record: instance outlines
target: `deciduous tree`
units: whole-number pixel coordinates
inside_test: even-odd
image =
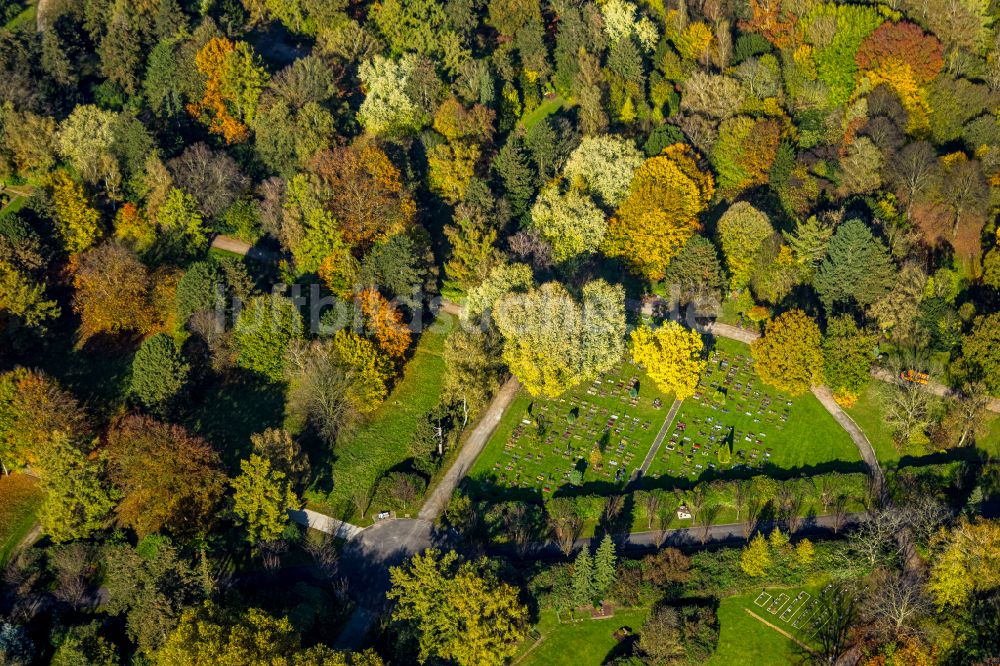
[[[250,299],[240,313],[235,323],[234,338],[238,350],[237,363],[242,367],[257,373],[271,381],[278,382],[284,379],[284,356],[292,341],[302,337],[302,319],[297,307],[291,300],[278,294],[266,296],[257,296]]]
[[[803,394],[822,376],[823,356],[821,346],[822,338],[819,328],[813,319],[800,310],[789,310],[768,323],[764,336],[752,343],[751,351],[756,371],[764,382],[795,395]]]
[[[698,216],[706,207],[714,191],[712,176],[698,169],[693,151],[685,145],[677,144],[665,149],[661,155],[646,160],[636,172],[629,188],[629,193],[610,222],[604,242],[604,251],[608,256],[621,258],[642,274],[655,279],[662,277],[668,264],[699,227]]]
[[[119,519],[142,536],[159,532],[166,532],[186,540],[207,534],[217,518],[216,514],[225,489],[225,478],[218,455],[204,439],[190,434],[181,426],[165,424],[144,416],[129,416],[116,423],[109,431],[107,448],[110,478],[124,495],[118,509]]]
[[[256,454],[251,454],[249,459],[240,462],[241,474],[230,482],[234,490],[233,503],[233,511],[243,526],[249,543],[254,546],[278,540],[289,520],[288,509],[299,509],[300,503],[291,487],[291,481],[284,472],[273,468],[268,460]]]
[[[829,320],[826,334],[823,339],[824,375],[825,383],[830,387],[838,401],[847,405],[853,404],[871,380],[870,371],[878,336],[873,331],[858,327],[851,315],[838,315]]]
[[[393,619],[402,634],[416,642],[421,661],[432,657],[452,661],[462,666],[486,663],[498,663],[512,656],[526,631],[527,609],[519,600],[517,590],[506,583],[500,582],[484,562],[462,562],[455,552],[444,553],[431,549],[422,554],[415,555],[407,565],[392,568],[390,574],[393,586],[387,596],[397,602],[392,614]]]
[[[746,202],[739,202],[732,205],[720,218],[717,227],[717,232],[730,277],[730,285],[732,289],[743,289],[749,284],[755,261],[765,240],[775,233],[766,215]]]
[[[80,337],[85,340],[99,333],[146,332],[154,325],[155,316],[152,301],[152,292],[148,270],[128,249],[118,243],[107,242],[78,256],[73,282],[76,291],[72,308],[81,316]]]
[[[587,196],[574,189],[561,192],[558,186],[551,186],[542,190],[531,210],[531,225],[552,247],[552,259],[558,263],[566,262],[596,252],[602,241],[608,225],[604,215]]]
[[[73,254],[82,252],[93,246],[101,236],[100,219],[99,213],[91,207],[81,187],[73,181],[65,171],[55,171],[51,178],[53,208],[57,223],[57,229],[67,252]]]
[[[69,433],[52,431],[39,454],[38,468],[41,473],[41,489],[46,493],[38,517],[44,533],[56,543],[86,538],[104,526],[115,504],[115,495],[104,480],[105,460],[100,456],[91,460],[85,448],[71,440]]]
[[[629,186],[636,171],[643,163],[643,155],[631,141],[613,136],[612,135],[586,137],[570,156],[563,170],[564,177],[576,186],[582,186],[598,196],[607,207],[617,207],[629,192]]]
[[[504,339],[504,359],[512,371],[533,395],[557,396],[576,384],[605,370],[619,361],[624,350],[624,294],[620,287],[613,287],[599,279],[584,286],[582,308],[559,283],[550,282],[528,293],[509,293],[497,302],[494,318]]]
[[[702,338],[697,332],[687,329],[675,322],[667,322],[654,331],[644,325],[631,331],[631,352],[633,360],[644,368],[650,377],[662,392],[673,395],[679,400],[684,400],[694,394],[699,379],[706,366],[706,362],[700,357],[703,346]]]

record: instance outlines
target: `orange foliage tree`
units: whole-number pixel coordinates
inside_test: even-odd
[[[928,84],[943,68],[942,45],[936,37],[924,33],[920,27],[910,22],[904,21],[899,23],[885,22],[861,43],[855,57],[858,68],[862,71],[876,69],[891,59],[910,66],[915,80],[921,86]]]
[[[784,49],[792,44],[795,34],[796,21],[794,16],[788,16],[782,9],[782,0],[750,0],[751,17],[747,20],[740,20],[739,27],[743,31],[760,33],[779,49]]]
[[[369,288],[361,292],[360,297],[362,312],[371,333],[380,349],[395,361],[401,361],[410,345],[412,337],[411,332],[404,322],[401,313],[380,294],[377,290]]]
[[[244,42],[234,42],[225,38],[213,38],[195,55],[196,68],[205,78],[204,94],[201,100],[187,105],[188,112],[206,124],[210,132],[222,135],[228,144],[244,142],[248,137],[248,128],[246,122],[254,118],[257,101],[267,81],[267,73],[259,63],[250,46]]]
[[[700,226],[698,215],[704,211],[714,192],[714,184],[711,175],[699,169],[694,151],[686,144],[676,144],[666,148],[660,155],[646,160],[637,170],[630,186],[629,193],[610,222],[604,241],[603,252],[610,257],[620,257],[640,273],[654,279],[661,279],[668,264]]]
[[[359,145],[340,147],[320,152],[313,158],[310,170],[317,184],[323,205],[339,223],[345,240],[355,247],[365,248],[404,230],[411,224],[416,212],[415,202],[403,184],[400,172],[378,146],[370,141]]]
[[[78,256],[73,284],[76,290],[73,307],[81,316],[80,339],[85,340],[99,333],[117,334],[125,331],[148,332],[155,323],[156,316],[152,301],[151,281],[147,268],[125,247],[116,243],[105,243]]]

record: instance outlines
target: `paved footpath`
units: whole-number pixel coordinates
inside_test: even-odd
[[[667,414],[663,423],[642,464],[633,474],[631,480],[634,481],[645,474],[655,457],[683,401],[676,398]]]
[[[447,506],[455,489],[470,469],[490,438],[510,404],[519,392],[522,384],[512,376],[500,389],[494,397],[486,411],[480,418],[478,423],[466,439],[456,459],[422,507],[418,517],[423,520],[434,521]]]
[[[435,532],[434,521],[446,507],[456,487],[471,467],[494,431],[504,413],[521,388],[521,383],[512,377],[503,385],[464,442],[458,456],[424,504],[417,519],[388,520],[352,534],[342,551],[339,566],[340,573],[350,582],[349,591],[358,605],[336,641],[336,647],[340,649],[352,649],[361,643],[386,605],[385,593],[390,589],[389,569],[402,563],[414,554],[440,543],[443,536]],[[331,527],[341,522],[330,518],[328,523],[317,518],[316,524]]]
[[[310,528],[347,540],[355,538],[361,534],[363,528],[308,509],[289,510],[288,514],[292,521]]]

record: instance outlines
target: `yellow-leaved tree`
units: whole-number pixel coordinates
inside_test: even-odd
[[[527,608],[520,602],[518,590],[497,578],[484,559],[476,562],[464,561],[453,551],[445,553],[430,548],[423,554],[416,554],[407,565],[391,568],[392,587],[387,596],[397,602],[392,614],[393,621],[404,626],[416,636],[419,647],[419,659],[422,663],[432,657],[462,666],[474,666],[503,663],[517,652],[517,643],[526,635]]]
[[[63,241],[67,252],[73,254],[87,250],[97,241],[101,234],[99,223],[99,213],[89,204],[81,186],[74,182],[65,171],[58,171],[51,175],[52,200],[57,226],[57,230]]]
[[[752,343],[751,351],[757,373],[765,383],[794,395],[798,395],[808,391],[813,383],[818,382],[823,368],[822,339],[820,330],[815,321],[801,310],[795,309],[782,314],[769,323],[764,336]]]
[[[634,361],[645,368],[647,373],[659,389],[666,393],[673,393],[677,399],[682,400],[694,394],[700,376],[706,366],[706,361],[701,358],[703,342],[699,334],[675,322],[668,322],[654,331],[646,326],[640,326],[631,332],[631,353]]]
[[[1000,521],[981,519],[973,523],[964,518],[948,533],[941,533],[943,547],[934,559],[928,584],[929,591],[940,609],[950,606],[958,607],[966,604],[974,592],[981,592],[1000,587]]]
[[[627,196],[610,222],[604,239],[603,250],[608,257],[620,257],[639,273],[653,279],[661,279],[669,262],[700,227],[698,217],[705,209],[714,192],[713,176],[698,167],[694,151],[686,144],[676,144],[666,148],[661,154],[645,161],[634,174]]]

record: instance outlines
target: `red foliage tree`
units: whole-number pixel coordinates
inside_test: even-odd
[[[943,66],[942,45],[936,37],[925,33],[918,25],[906,21],[895,23],[886,21],[862,42],[856,54],[856,63],[861,71],[874,69],[890,58],[894,58],[911,66],[917,84],[926,85],[939,73]]]

